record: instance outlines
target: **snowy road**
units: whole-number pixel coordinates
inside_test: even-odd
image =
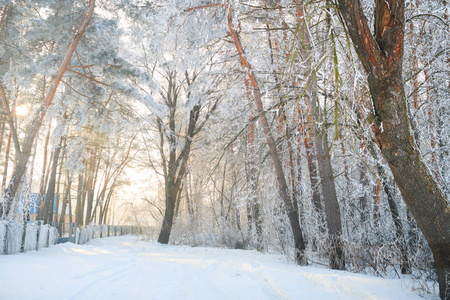
[[[287,263],[281,256],[262,254],[251,251],[204,248],[194,248],[179,246],[163,246],[158,244],[140,241],[136,241],[136,237],[125,236],[92,240],[89,245],[81,246],[67,243],[23,254],[8,256],[0,256],[0,299],[10,300],[15,299],[188,299],[343,299],[423,299],[408,289],[401,280],[388,280],[344,272],[340,272],[310,267],[300,267]]]

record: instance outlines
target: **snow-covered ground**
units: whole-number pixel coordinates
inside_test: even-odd
[[[402,300],[423,299],[409,289],[405,281],[379,278],[350,273],[312,267],[300,267],[286,261],[283,256],[263,254],[252,251],[160,245],[152,242],[138,241],[136,237],[124,236],[91,240],[87,245],[80,246],[69,243],[56,245],[52,247],[17,255],[0,256],[0,299],[144,299],[296,299],[389,299]]]

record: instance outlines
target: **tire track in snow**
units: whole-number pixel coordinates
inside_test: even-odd
[[[98,290],[98,286],[103,286],[107,285],[111,286],[111,284],[115,283],[120,282],[121,279],[125,278],[131,274],[135,265],[135,261],[136,260],[132,259],[126,262],[116,265],[111,265],[111,263],[96,268],[90,272],[80,275],[74,277],[74,280],[81,279],[85,279],[90,282],[86,285],[82,284],[79,288],[77,293],[70,298],[72,299],[86,299],[92,295],[93,290]]]
[[[288,262],[276,255],[264,254],[251,251],[179,246],[164,246],[150,242],[136,241],[136,238],[124,236],[92,240],[89,245],[64,244],[15,256],[0,256],[0,300],[44,300],[63,299],[86,300],[145,299],[158,300],[181,299],[213,299],[217,300],[228,299],[258,300],[271,299],[346,299],[385,299],[404,300],[421,299],[415,294],[400,285],[405,282],[382,279],[345,272],[339,272],[311,267],[300,267]]]
[[[245,263],[240,265],[240,269],[244,270],[253,277],[254,281],[258,282],[264,291],[269,295],[269,299],[291,299],[282,289],[270,275],[265,272],[262,264],[260,264],[256,267],[249,263]]]

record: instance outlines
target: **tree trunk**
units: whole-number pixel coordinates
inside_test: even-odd
[[[52,222],[53,218],[53,211],[55,199],[56,176],[58,165],[59,156],[61,148],[61,145],[57,145],[57,146],[54,152],[51,172],[45,200],[46,207],[44,215],[44,224],[48,224]]]
[[[323,226],[324,222],[323,217],[323,210],[321,198],[319,190],[319,184],[317,168],[317,161],[315,158],[314,153],[315,151],[313,142],[314,138],[313,132],[314,128],[313,123],[312,113],[309,108],[306,112],[307,125],[305,130],[302,130],[303,134],[303,141],[305,148],[306,155],[311,188],[312,192],[312,202],[316,211],[319,223],[320,231],[325,231]],[[302,127],[305,128],[303,124],[302,123]]]
[[[39,191],[38,209],[37,212],[37,220],[43,220],[44,218],[44,210],[45,212],[44,206],[45,208],[44,201],[45,197],[44,197],[46,182],[45,177],[46,179],[47,170],[48,150],[48,146],[50,137],[51,129],[51,122],[49,122],[47,133],[45,140],[44,147],[43,160],[43,164],[41,177]]]
[[[301,35],[303,37],[305,46],[300,49],[303,57],[307,58],[305,62],[310,74],[307,82],[305,102],[311,115],[308,117],[309,129],[314,140],[317,156],[318,168],[320,173],[322,193],[325,209],[325,213],[328,229],[328,236],[330,247],[329,260],[330,264],[330,268],[342,270],[345,269],[345,261],[341,238],[342,229],[339,204],[338,202],[331,163],[331,159],[329,153],[326,128],[319,128],[317,124],[323,124],[323,118],[320,114],[320,109],[318,105],[317,92],[317,81],[315,72],[312,66],[311,55],[309,47],[310,43],[309,33],[307,33],[307,24],[305,18],[304,8],[302,4],[297,1],[297,14]],[[311,124],[313,120],[316,124]]]
[[[373,104],[373,129],[376,141],[381,150],[383,156],[390,166],[394,179],[402,194],[404,200],[425,237],[432,251],[439,281],[440,297],[444,299],[450,299],[450,207],[444,195],[423,161],[412,135],[407,110],[407,104],[403,85],[402,72],[404,36],[404,0],[376,1],[375,18],[375,40],[372,36],[359,0],[339,0],[341,14],[359,57],[368,75],[368,81]]]
[[[168,176],[166,179],[166,196],[165,201],[166,207],[162,227],[158,238],[158,242],[164,244],[168,244],[170,235],[172,229],[176,203],[182,180],[186,171],[186,166],[191,147],[192,140],[194,136],[195,128],[198,118],[200,110],[200,106],[196,104],[190,114],[190,119],[188,129],[188,134],[186,135],[185,144],[177,159],[169,159],[168,167],[169,169]],[[172,146],[172,151],[177,151]],[[171,156],[176,154],[174,152]]]
[[[361,226],[364,226],[368,219],[368,198],[367,191],[368,187],[367,168],[363,161],[362,160],[359,164],[360,178],[361,187],[362,191],[362,195],[358,196],[358,201],[360,206]],[[360,146],[361,148],[362,155],[361,159],[364,160],[366,155],[366,150],[365,146],[362,142]]]
[[[70,199],[70,192],[72,180],[71,175],[70,177],[69,172],[68,170],[66,171],[67,183],[66,188],[65,188],[63,201],[61,209],[61,214],[59,219],[59,223],[65,223],[65,212],[69,203]]]
[[[319,132],[319,127],[316,130],[315,142],[317,154],[318,167],[320,172],[322,193],[324,201],[325,211],[328,229],[328,237],[330,246],[329,257],[330,269],[345,270],[345,265],[344,250],[343,250],[341,237],[342,229],[340,211],[335,185],[327,139],[327,133],[325,129],[322,129],[322,133]],[[315,104],[316,99],[311,102],[316,124],[322,123],[319,115],[318,108]],[[312,96],[313,100],[316,96]]]
[[[187,167],[187,163],[191,149],[192,142],[197,130],[197,122],[200,114],[201,104],[196,104],[191,110],[189,116],[189,120],[186,131],[186,136],[184,140],[184,145],[177,157],[177,151],[176,147],[177,143],[175,132],[176,113],[177,105],[177,100],[179,89],[176,83],[176,72],[171,72],[168,79],[169,83],[168,91],[165,99],[166,103],[169,108],[169,126],[170,132],[168,140],[169,144],[169,161],[164,165],[165,185],[165,212],[161,230],[158,238],[158,242],[164,244],[168,244],[170,235],[172,229],[177,199],[179,193],[182,186],[182,181],[186,173]],[[165,163],[166,159],[163,148],[164,142],[164,133],[162,128],[161,119],[158,119],[158,127],[161,138],[161,143],[160,148],[161,158]],[[185,75],[188,87],[198,76],[194,74],[191,79],[186,71]],[[187,97],[190,98],[191,94],[189,91]]]
[[[94,148],[91,152],[91,157],[90,162],[88,168],[88,175],[86,187],[87,198],[86,203],[86,215],[85,224],[88,225],[91,221],[91,217],[93,208],[93,204],[96,179],[98,173],[97,172],[99,166],[97,165],[97,152]],[[99,159],[98,163],[100,163]]]
[[[64,163],[64,154],[61,156],[61,163],[60,161],[59,166],[58,177],[56,183],[56,195],[58,195],[58,200],[56,203],[56,214],[54,217],[54,222],[57,223],[58,223],[58,215],[60,203],[59,199],[61,183],[62,172],[62,168]],[[61,145],[63,152],[64,153],[66,147],[66,139],[62,137],[60,145]],[[62,210],[61,213],[62,214],[63,214]]]
[[[4,136],[5,131],[6,119],[4,118],[3,117],[1,121],[0,132],[0,154],[2,149]]]
[[[380,201],[380,190],[382,186],[387,198],[390,211],[396,230],[395,235],[400,247],[401,262],[400,266],[402,274],[411,274],[411,267],[408,254],[408,249],[401,219],[397,204],[395,201],[394,191],[393,191],[391,182],[389,180],[384,167],[381,163],[373,141],[369,139],[367,142],[367,148],[373,159],[374,159],[379,177],[380,177],[375,188],[375,208],[378,208]],[[355,115],[356,113],[358,127],[362,128],[362,124],[364,116],[363,114],[363,110],[355,108]],[[376,209],[374,218],[377,220],[379,214]],[[362,136],[363,134],[360,130],[359,134]],[[360,146],[363,147],[364,143]]]
[[[256,233],[257,238],[256,245],[257,251],[263,251],[263,241],[262,220],[260,208],[260,204],[257,198],[257,178],[256,174],[257,170],[252,158],[248,158],[253,161],[249,161],[248,166],[249,170],[248,171],[248,175],[249,193],[250,193],[247,206],[248,214],[249,229],[253,226],[253,222],[254,222]]]
[[[111,202],[112,197],[115,186],[114,184],[113,184],[110,189],[106,198],[106,200],[104,206],[102,210],[102,213],[100,217],[100,220],[102,220],[101,224],[109,224],[107,221],[108,218],[110,221],[110,216],[109,211],[110,211],[109,207]]]
[[[295,251],[295,258],[297,263],[301,265],[306,265],[307,263],[305,252],[305,245],[302,232],[299,221],[299,214],[294,205],[288,191],[288,187],[280,159],[277,150],[265,113],[262,103],[259,86],[250,64],[247,59],[238,34],[235,30],[235,27],[232,20],[232,9],[229,3],[227,5],[227,10],[228,28],[232,37],[241,62],[241,66],[245,69],[250,82],[251,89],[266,139],[274,166],[278,185],[278,191],[283,202],[288,216],[294,237]]]
[[[10,151],[11,146],[12,132],[10,132],[8,136],[8,138],[5,155],[4,168],[3,172],[2,187],[2,191],[6,188],[6,184],[7,178],[9,161]]]
[[[167,244],[168,244],[173,223],[175,206],[176,197],[176,193],[174,193],[173,188],[173,187],[167,191],[166,190],[165,211],[162,227],[158,238],[158,243]],[[172,182],[172,186],[174,184],[172,180],[171,182],[167,183],[170,185]]]
[[[257,170],[255,162],[255,126],[252,103],[252,93],[249,82],[246,78],[245,82],[247,97],[249,104],[252,109],[249,118],[249,128],[247,138],[247,180],[249,188],[249,197],[247,205],[247,210],[249,235],[254,221],[257,237],[257,251],[263,251],[263,240],[262,219],[260,205],[257,196]]]
[[[191,224],[192,226],[195,220],[194,213],[194,206],[192,193],[191,172],[189,172],[188,175],[188,184],[185,185],[185,190],[187,206],[189,216]]]
[[[391,214],[396,230],[395,236],[398,241],[400,247],[401,261],[400,267],[402,274],[411,274],[411,268],[408,255],[408,251],[404,234],[403,226],[395,199],[391,184],[389,182],[388,177],[383,166],[378,162],[378,156],[375,151],[370,140],[369,149],[376,162],[377,171],[378,171],[384,191],[387,195],[388,203]]]
[[[75,221],[79,226],[83,226],[84,212],[83,199],[82,201],[83,195],[84,185],[83,174],[79,174],[78,177],[78,181],[77,198],[75,212]]]

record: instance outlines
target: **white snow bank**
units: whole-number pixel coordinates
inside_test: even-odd
[[[187,299],[338,299],[386,299],[405,300],[422,299],[408,288],[402,280],[383,279],[346,272],[334,271],[312,267],[300,267],[286,262],[283,256],[263,254],[252,251],[160,245],[152,242],[136,241],[137,237],[123,236],[91,240],[88,244],[82,246],[69,243],[56,245],[41,250],[9,256],[0,256],[0,299]]]

